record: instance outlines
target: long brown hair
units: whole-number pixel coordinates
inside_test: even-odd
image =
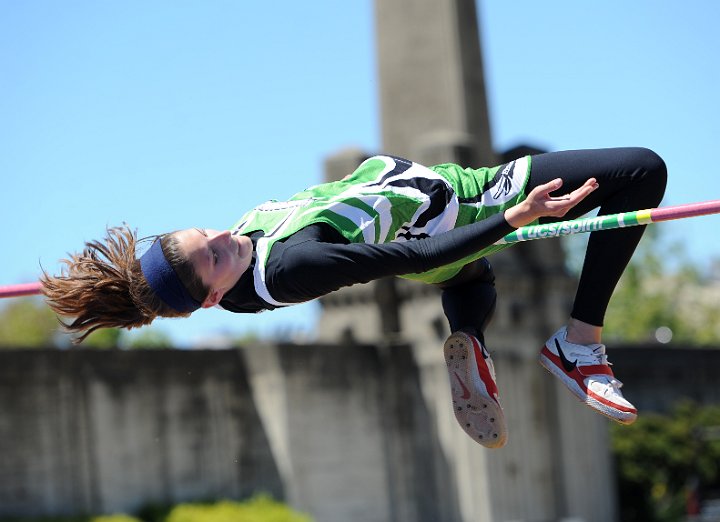
[[[147,283],[136,255],[140,241],[134,232],[126,226],[108,228],[104,241],[89,241],[81,253],[70,254],[70,259],[63,259],[64,266],[59,276],[53,276],[44,271],[41,280],[48,304],[58,315],[69,319],[61,322],[68,331],[79,334],[73,341],[79,343],[94,331],[100,328],[120,327],[130,329],[150,324],[156,317],[188,317],[190,313],[181,313],[171,308],[158,298]],[[190,261],[182,253],[173,233],[158,236],[164,255],[192,296],[201,303],[207,297],[209,290],[197,275]]]

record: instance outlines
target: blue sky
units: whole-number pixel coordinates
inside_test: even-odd
[[[280,199],[322,179],[323,157],[348,145],[372,151],[381,150],[372,1],[265,2],[189,1],[123,2],[0,0],[0,216],[4,224],[0,265],[0,285],[35,280],[40,265],[55,272],[60,257],[103,235],[106,226],[127,222],[143,236],[190,226],[227,229],[248,208],[271,198]],[[720,139],[720,30],[720,4],[711,0],[683,2],[639,0],[592,3],[564,1],[478,2],[494,145],[501,150],[525,141],[550,150],[627,145],[651,146],[665,158],[671,174],[665,205],[720,198],[720,171],[715,157]],[[215,310],[200,312],[190,319],[155,323],[183,345],[212,333],[312,331],[318,306],[311,304],[256,316],[243,316]],[[666,239],[682,241],[691,259],[705,268],[720,252],[713,234],[720,221],[716,216],[659,225]]]

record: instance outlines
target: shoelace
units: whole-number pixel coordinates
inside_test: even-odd
[[[591,361],[591,364],[602,364],[612,366],[612,364],[608,360],[606,352],[606,346],[602,344],[595,346],[590,352],[582,355],[585,355],[587,359]],[[598,381],[604,381],[609,387],[605,392],[605,396],[609,393],[621,395],[620,389],[623,385],[623,383],[614,377],[603,375],[598,375],[595,380]],[[579,363],[580,365],[580,359],[578,359]],[[610,390],[611,387],[612,393]]]
[[[613,365],[608,362],[605,345],[601,344],[588,346],[582,345],[574,345],[571,343],[567,343],[572,345],[573,349],[569,350],[572,356],[576,358],[578,365],[586,366],[589,365]]]
[[[604,365],[613,366],[608,360],[606,352],[606,346],[602,344],[592,346],[576,345],[586,350],[573,350],[572,354],[577,360],[579,366]],[[613,391],[613,393],[620,394],[620,389],[624,384],[614,377],[602,375],[598,375],[596,381],[604,381]]]
[[[599,375],[593,379],[607,386],[604,390],[603,395],[607,396],[618,395],[622,398],[622,394],[619,389],[623,386],[623,383],[615,378],[604,375]]]
[[[601,344],[592,350],[591,356],[596,358],[596,364],[602,364],[611,366],[612,365],[608,360],[606,353],[606,345]]]
[[[609,384],[615,391],[619,393],[620,388],[624,385],[623,384],[622,382],[615,378],[611,378]]]

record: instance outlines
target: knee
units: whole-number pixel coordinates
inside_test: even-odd
[[[667,176],[667,168],[665,163],[661,156],[654,151],[650,149],[646,148],[639,148],[644,159],[644,163],[648,169],[658,173],[663,176]]]
[[[473,280],[487,285],[494,286],[495,280],[495,275],[492,266],[486,257],[482,257],[474,263],[474,267]]]
[[[639,157],[638,160],[638,164],[644,168],[647,172],[652,173],[653,176],[665,182],[667,178],[667,166],[661,156],[651,149],[645,148],[637,148],[636,150]]]
[[[487,258],[482,258],[486,266],[485,272],[484,281],[494,286],[495,280],[495,275],[492,266]]]
[[[494,285],[495,277],[492,267],[487,259],[483,257],[464,266],[459,273],[449,280],[439,283],[438,286],[443,289],[451,288],[473,282],[482,282],[490,285]]]
[[[642,174],[642,178],[648,185],[652,186],[652,191],[657,197],[657,203],[661,200],[664,194],[667,182],[668,173],[666,164],[662,157],[653,150],[646,148],[639,147],[632,149],[635,156],[634,161],[638,168]]]

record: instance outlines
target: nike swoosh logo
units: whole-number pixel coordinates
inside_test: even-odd
[[[469,389],[467,388],[462,380],[456,372],[453,372],[456,378],[463,390],[463,395],[460,397],[463,399],[469,399],[471,394],[470,393]]]
[[[561,348],[559,341],[555,338],[555,344],[562,364],[566,372],[570,372],[574,370],[577,365],[577,359],[572,362],[567,359]]]

